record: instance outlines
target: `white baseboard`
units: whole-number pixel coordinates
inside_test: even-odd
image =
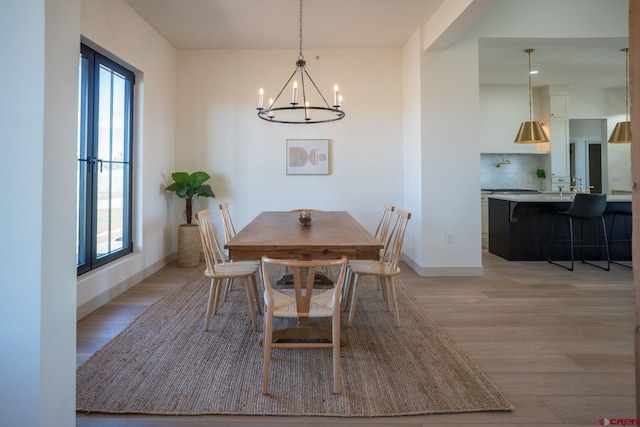
[[[174,253],[155,263],[150,266],[117,284],[86,302],[77,307],[77,320],[81,319],[95,310],[138,283],[161,269],[170,262],[176,259],[176,254]]]
[[[466,277],[477,276],[484,276],[483,266],[455,266],[445,267],[441,266],[435,267],[423,267],[405,254],[403,254],[401,259],[405,262],[421,277],[456,276]]]

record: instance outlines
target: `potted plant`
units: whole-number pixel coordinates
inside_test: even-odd
[[[537,169],[536,174],[539,180],[540,186],[540,191],[543,191],[544,189],[544,182],[546,177],[546,173],[544,169]]]
[[[198,265],[200,260],[201,245],[201,241],[197,224],[192,224],[193,212],[193,199],[200,197],[216,197],[209,184],[203,184],[210,179],[210,175],[202,171],[198,171],[191,174],[184,172],[176,172],[172,173],[173,182],[164,190],[173,192],[179,197],[185,199],[185,214],[187,223],[179,226],[178,233],[178,266],[183,267],[190,267]]]

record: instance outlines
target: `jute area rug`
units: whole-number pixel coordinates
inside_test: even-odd
[[[332,359],[330,349],[273,349],[270,394],[261,394],[263,350],[259,343],[263,333],[252,331],[244,287],[237,283],[212,320],[209,332],[203,330],[209,282],[201,273],[194,273],[142,314],[121,333],[77,369],[77,410],[85,412],[191,415],[215,414],[368,417],[511,410],[512,406],[488,380],[473,361],[434,323],[406,292],[400,282],[397,287],[402,325],[396,328],[392,313],[387,312],[379,290],[371,283],[362,283],[354,326],[341,328],[347,343],[343,346],[341,360],[342,394],[332,394]],[[263,319],[259,316],[260,332]]]

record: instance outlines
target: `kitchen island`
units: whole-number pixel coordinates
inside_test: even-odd
[[[568,210],[573,198],[570,194],[560,197],[558,193],[540,193],[538,194],[504,195],[489,195],[489,252],[509,260],[518,261],[539,261],[548,259],[548,245],[553,212]],[[607,233],[610,233],[614,211],[624,211],[631,212],[631,195],[607,195],[607,208],[604,215]],[[631,242],[615,242],[610,249],[611,259],[622,261],[631,260]],[[630,217],[617,217],[614,232],[615,239],[630,238],[631,224]],[[569,244],[557,243],[554,247],[554,258],[570,260]],[[557,233],[563,233],[565,237],[560,234],[557,238],[568,238],[568,221],[557,221]],[[600,234],[592,227],[585,227],[585,241],[594,241]],[[590,259],[605,259],[604,250],[593,250],[586,256]],[[580,230],[579,225],[573,230]],[[577,252],[576,257],[581,257]]]

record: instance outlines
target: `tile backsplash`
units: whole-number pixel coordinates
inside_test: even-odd
[[[544,182],[543,190],[551,190],[550,156],[547,154],[481,154],[481,188],[503,188],[540,190],[540,183],[536,173],[537,169],[544,169],[546,172],[546,178]]]

